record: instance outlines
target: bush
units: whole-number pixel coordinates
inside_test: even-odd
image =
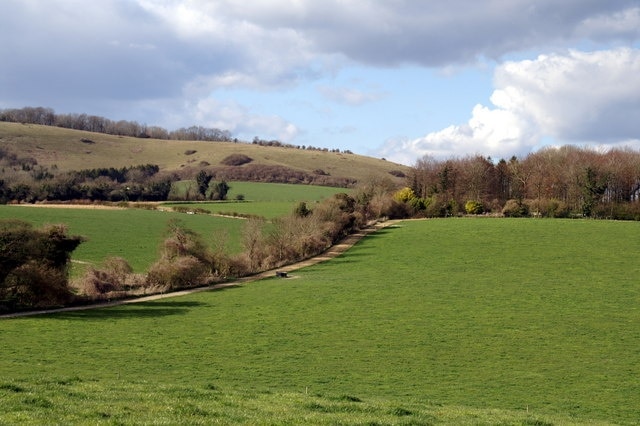
[[[18,220],[1,220],[0,225],[0,310],[12,310],[36,307],[57,306],[68,302],[71,298],[71,292],[68,285],[68,268],[71,252],[84,240],[80,236],[68,236],[64,225],[52,225],[39,230],[33,228],[31,224]]]
[[[180,289],[192,287],[196,287],[208,284],[212,280],[209,267],[196,257],[187,255],[188,256],[181,256],[170,259],[165,258],[160,260],[153,265],[148,272],[146,284],[150,286],[154,286],[164,291]]]
[[[150,269],[147,276],[146,285],[156,287],[161,291],[200,286],[208,284],[216,278],[216,274],[224,276],[230,271],[229,260],[221,249],[214,252],[205,244],[200,235],[182,225],[180,221],[172,220],[169,224],[169,235],[163,243],[161,258]]]
[[[388,173],[395,177],[401,178],[405,178],[406,176],[407,175],[403,172],[399,170],[392,170],[388,172]]]
[[[244,154],[232,154],[222,159],[221,164],[229,166],[238,166],[249,163],[254,160],[252,158]]]
[[[551,218],[565,218],[569,216],[570,210],[567,204],[559,200],[553,199],[540,199],[536,200],[529,201],[529,208],[531,212],[535,212],[539,216]]]
[[[36,260],[31,260],[12,270],[5,279],[0,297],[0,309],[3,305],[10,310],[14,309],[37,308],[64,306],[72,299],[72,294],[69,288],[66,271],[58,269]]]
[[[529,206],[523,202],[513,199],[509,199],[505,204],[502,210],[503,215],[506,217],[525,217],[529,215]]]
[[[75,286],[79,288],[80,293],[91,300],[96,300],[109,299],[138,286],[137,277],[133,274],[133,270],[127,261],[120,257],[110,257],[105,260],[101,269],[89,268],[82,279]]]
[[[481,214],[484,212],[484,208],[482,203],[478,201],[470,200],[465,203],[465,210],[467,214]]]
[[[631,203],[616,203],[598,204],[594,209],[593,214],[595,217],[620,220],[629,220],[640,221],[640,203],[636,202]]]
[[[445,217],[450,216],[457,213],[458,208],[457,203],[453,200],[448,200],[445,195],[440,194],[436,194],[431,197],[424,200],[425,204],[425,217]]]

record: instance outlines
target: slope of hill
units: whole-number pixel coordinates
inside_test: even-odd
[[[388,177],[400,185],[404,179],[397,176],[407,172],[408,167],[380,159],[352,154],[290,148],[261,146],[247,143],[187,141],[178,141],[124,137],[38,125],[0,122],[0,146],[21,156],[35,158],[40,166],[56,167],[58,171],[86,169],[104,167],[125,167],[143,164],[157,164],[162,171],[176,171],[207,166],[222,166],[221,161],[231,154],[244,154],[252,159],[251,165],[279,166],[311,174],[325,174],[337,179],[366,180],[373,176]]]

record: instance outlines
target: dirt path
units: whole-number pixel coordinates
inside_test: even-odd
[[[180,296],[200,292],[239,286],[243,284],[275,276],[277,271],[289,272],[320,263],[338,256],[346,251],[367,235],[381,229],[395,224],[400,221],[392,220],[387,222],[378,223],[349,236],[323,253],[315,257],[278,268],[266,271],[250,276],[240,278],[232,282],[222,283],[190,289],[129,299],[118,300],[110,302],[104,302],[87,305],[53,309],[48,309],[0,315],[0,319],[39,315],[54,313],[76,311],[109,307],[151,301]]]

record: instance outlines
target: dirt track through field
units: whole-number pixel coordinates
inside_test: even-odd
[[[201,292],[233,287],[270,277],[276,276],[276,272],[289,272],[320,263],[338,256],[346,251],[367,235],[372,233],[380,229],[393,225],[400,221],[392,220],[375,224],[349,236],[319,255],[311,258],[275,269],[270,270],[246,277],[239,278],[232,282],[221,283],[208,286],[166,293],[152,295],[131,299],[125,299],[108,302],[104,302],[87,305],[75,306],[63,308],[39,310],[0,315],[0,319],[39,315],[63,312],[67,312],[101,308],[158,300]]]

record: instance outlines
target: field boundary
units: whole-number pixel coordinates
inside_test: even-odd
[[[276,272],[289,272],[320,263],[334,258],[345,252],[364,237],[381,229],[397,224],[401,220],[388,220],[383,222],[379,222],[350,235],[317,256],[277,268],[265,271],[229,282],[214,284],[208,286],[157,294],[129,299],[125,299],[69,307],[20,312],[0,315],[0,319],[41,315],[104,308],[171,298],[201,292],[240,286],[244,284],[276,276]]]

